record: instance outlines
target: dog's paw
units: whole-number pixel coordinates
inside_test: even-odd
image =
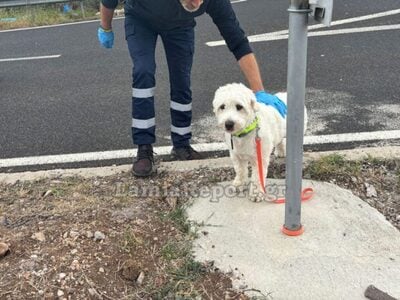
[[[269,196],[267,192],[265,192],[259,184],[256,184],[252,182],[252,183],[249,184],[249,197],[250,201],[255,202],[268,202],[272,201]]]
[[[235,179],[232,183],[232,184],[234,187],[236,191],[236,192],[241,193],[247,190],[248,188],[247,184],[241,180],[235,178]]]
[[[261,202],[266,200],[266,194],[265,194],[261,192],[259,192],[251,194],[249,200],[250,198],[250,201],[254,202],[258,203],[256,202]]]

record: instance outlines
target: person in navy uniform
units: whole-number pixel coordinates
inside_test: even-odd
[[[125,36],[133,65],[132,104],[132,131],[133,143],[138,146],[137,156],[133,163],[133,174],[137,176],[148,176],[155,171],[152,145],[155,141],[155,116],[154,101],[155,79],[155,51],[157,39],[159,35],[164,45],[169,70],[170,86],[171,138],[173,143],[172,154],[178,160],[200,159],[201,155],[190,146],[192,110],[191,72],[194,50],[194,36],[195,18],[205,13],[209,14],[225,41],[229,49],[235,57],[251,88],[256,94],[258,100],[264,100],[275,96],[265,93],[258,65],[247,38],[239,23],[229,0],[125,0]],[[101,21],[98,30],[98,38],[102,46],[106,48],[113,48],[114,34],[112,30],[112,22],[114,11],[118,4],[118,0],[101,0],[100,9]]]

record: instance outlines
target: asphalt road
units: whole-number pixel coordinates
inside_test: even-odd
[[[124,149],[132,148],[130,132],[131,120],[131,64],[124,38],[123,19],[113,20],[116,39],[114,48],[110,50],[100,48],[97,39],[97,22],[30,30],[0,32],[0,158],[5,158]],[[307,105],[310,117],[308,135],[316,135],[400,129],[400,88],[399,81],[400,59],[400,29],[392,29],[314,37],[309,37],[307,89]],[[216,129],[211,107],[213,94],[219,86],[230,82],[245,81],[235,60],[225,46],[209,47],[206,42],[220,40],[220,35],[209,17],[205,15],[197,19],[195,61],[192,75],[193,91],[193,121],[194,143],[219,141],[223,135]],[[249,36],[288,28],[288,1],[272,0],[250,0],[232,4],[243,27]],[[251,43],[260,64],[266,88],[272,92],[286,90],[287,50],[287,40],[280,40]],[[169,145],[169,91],[168,74],[163,49],[160,42],[157,52],[157,75],[156,112],[158,145]],[[333,20],[338,20],[368,15],[400,8],[399,0],[376,1],[372,0],[336,0]],[[318,31],[400,24],[400,13],[389,16],[336,26]],[[5,59],[48,55],[62,55],[57,58],[23,61],[1,61]]]

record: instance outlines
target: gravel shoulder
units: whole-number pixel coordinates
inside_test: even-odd
[[[187,222],[184,207],[188,201],[215,183],[232,180],[235,173],[231,167],[207,167],[203,165],[191,170],[177,169],[162,170],[151,179],[134,179],[128,171],[103,177],[84,178],[80,176],[60,177],[0,184],[0,242],[8,247],[0,261],[0,299],[7,299],[109,299],[207,299],[247,299],[244,290],[239,291],[232,289],[231,274],[224,274],[214,267],[212,262],[202,265],[193,259],[191,248],[193,240],[199,235],[207,235],[206,231],[193,232],[193,226]],[[385,160],[369,157],[359,160],[347,160],[341,155],[333,154],[308,163],[304,171],[304,178],[331,182],[349,190],[382,213],[396,227],[400,230],[400,160]],[[271,165],[270,176],[281,179],[284,175],[284,165],[277,161]]]

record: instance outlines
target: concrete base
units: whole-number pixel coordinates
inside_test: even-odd
[[[208,195],[203,198],[195,199],[193,205],[188,208],[189,219],[203,225],[198,230],[208,232],[205,234],[199,233],[199,238],[195,244],[195,256],[200,261],[214,261],[215,266],[226,272],[232,272],[234,287],[248,290],[249,295],[262,296],[256,299],[302,299],[306,300],[321,299],[365,299],[364,291],[371,283],[395,298],[400,298],[400,232],[396,229],[377,211],[351,193],[332,184],[304,181],[303,187],[314,187],[315,195],[313,199],[302,204],[302,222],[306,231],[299,237],[290,237],[281,233],[281,228],[284,221],[284,204],[260,203],[252,203],[244,196],[225,195],[217,199]],[[268,180],[268,185],[284,188],[284,181]],[[221,184],[229,194],[228,183]]]

